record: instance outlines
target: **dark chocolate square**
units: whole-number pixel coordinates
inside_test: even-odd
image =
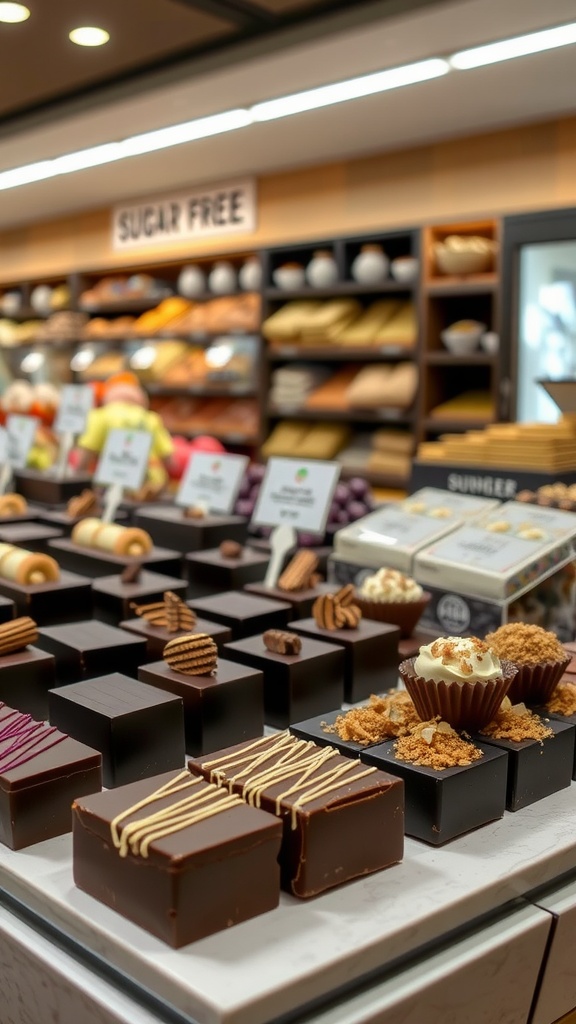
[[[111,821],[167,784],[176,775],[169,773],[75,801],[73,811],[73,860],[74,882],[81,889],[173,947],[179,947],[275,908],[279,900],[279,867],[277,861],[281,838],[281,824],[274,816],[242,803],[152,842],[147,859],[130,851],[122,858],[111,840]],[[167,807],[183,798],[181,791],[164,798],[156,806]],[[129,823],[142,817],[142,811],[124,820]]]
[[[189,601],[190,606],[201,616],[213,621],[222,623],[231,629],[234,640],[260,633],[271,628],[285,628],[292,611],[290,604],[256,597],[242,592],[229,591],[216,595],[203,598],[194,598]]]
[[[81,742],[88,743],[102,753],[103,783],[108,789],[182,767],[185,757],[183,707],[181,699],[118,673],[108,675],[54,689],[49,694],[49,721],[61,730]]]
[[[508,777],[506,807],[508,811],[516,811],[569,786],[574,769],[575,743],[576,728],[568,722],[550,718],[546,723],[554,732],[554,736],[542,741],[526,740],[519,743],[482,736],[478,737],[483,745],[488,744],[508,753]]]
[[[170,640],[188,633],[202,633],[211,637],[216,643],[220,652],[224,644],[230,642],[232,638],[231,631],[228,627],[202,619],[198,618],[193,630],[182,630],[176,633],[171,633],[165,628],[152,625],[140,616],[119,622],[119,627],[146,639],[148,659],[154,661],[162,659],[165,646]]]
[[[54,656],[33,646],[29,646],[23,650],[0,656],[0,701],[21,712],[29,714],[36,719],[42,721],[48,718],[48,692],[56,683],[56,666]]]
[[[261,582],[244,586],[246,592],[258,596],[290,603],[292,610],[292,618],[299,619],[307,619],[312,613],[312,607],[318,597],[323,594],[335,592],[332,584],[322,583],[314,587],[296,591],[285,591],[278,587],[267,587]]]
[[[576,727],[576,713],[568,715],[563,715],[557,712],[550,712],[545,708],[535,708],[534,710],[543,717],[572,725]],[[572,776],[572,780],[576,780],[576,743]]]
[[[0,597],[0,624],[10,621],[16,617],[16,607],[14,601],[11,600],[5,597]]]
[[[14,602],[18,616],[31,616],[40,627],[83,620],[92,615],[92,591],[91,580],[81,575],[61,570],[59,580],[42,584],[25,585],[0,578],[0,594]]]
[[[405,785],[405,834],[437,846],[503,816],[506,803],[507,753],[483,742],[474,742],[484,751],[484,756],[470,765],[447,768],[441,771],[400,761],[394,757],[394,741],[367,748],[360,755],[361,761],[403,778]]]
[[[28,501],[37,502],[47,505],[53,505],[66,502],[86,489],[92,487],[92,477],[88,474],[76,474],[60,479],[53,475],[44,471],[28,469],[16,469],[14,473],[16,490],[25,497]]]
[[[326,630],[318,627],[313,617],[292,622],[287,626],[296,633],[343,647],[345,655],[344,682],[344,699],[350,703],[355,703],[369,698],[371,694],[382,693],[396,686],[398,678],[398,644],[400,637],[400,631],[398,627],[362,618],[357,629]]]
[[[34,552],[47,553],[48,549],[48,541],[63,537],[63,531],[37,522],[30,521],[23,523],[14,523],[5,525],[0,522],[0,543],[6,543],[25,548]]]
[[[181,554],[173,549],[154,547],[151,552],[139,558],[119,555],[94,548],[83,547],[72,542],[71,538],[63,538],[49,542],[48,551],[64,568],[83,573],[93,577],[107,576],[111,573],[118,572],[133,564],[142,564],[150,570],[179,577],[181,569]]]
[[[99,752],[66,736],[44,723],[35,730],[35,745],[33,749],[25,741],[20,751],[13,746],[19,741],[16,732],[36,727],[35,723],[7,706],[0,708],[0,842],[14,850],[18,850],[68,832],[72,828],[71,805],[75,798],[101,790],[101,756]],[[2,740],[2,729],[11,726],[12,735]]]
[[[340,647],[304,637],[300,655],[283,655],[267,650],[260,634],[224,646],[224,656],[263,672],[264,678],[264,717],[267,725],[282,729],[293,723],[342,705],[343,695],[344,652]]]
[[[182,553],[204,550],[216,547],[223,541],[229,539],[244,543],[247,536],[247,519],[239,516],[207,516],[202,519],[185,518],[184,509],[174,506],[157,506],[147,511],[141,507],[135,516],[135,525],[147,531],[152,538],[155,544],[174,548]]]
[[[146,659],[146,641],[129,634],[125,631],[94,620],[88,620],[69,625],[63,625],[44,628],[39,631],[38,645],[56,657],[57,679],[64,683],[71,683],[107,674],[111,668],[135,678],[139,667]]]
[[[223,558],[218,548],[202,551],[196,551],[185,556],[185,570],[189,580],[189,591],[192,597],[201,597],[232,590],[241,590],[246,584],[264,579],[270,558],[255,551],[246,545],[238,558]]]
[[[119,574],[98,577],[92,584],[95,617],[104,622],[117,626],[120,621],[132,618],[134,614],[131,603],[146,604],[162,600],[165,592],[170,590],[185,600],[187,589],[186,583],[180,579],[144,569],[142,569],[136,582],[123,584]]]
[[[263,702],[263,678],[261,672],[219,658],[215,676],[192,676],[173,671],[163,660],[141,667],[137,676],[141,681],[181,697],[184,703],[184,716],[187,753],[193,756],[208,753],[220,747],[242,742],[262,735],[264,727]]]

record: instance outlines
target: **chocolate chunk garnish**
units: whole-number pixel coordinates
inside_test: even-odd
[[[300,637],[293,633],[277,629],[269,629],[263,635],[264,646],[270,651],[279,654],[295,656],[300,654],[302,649],[302,642]]]

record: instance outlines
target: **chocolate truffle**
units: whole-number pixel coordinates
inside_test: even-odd
[[[38,646],[55,656],[58,680],[64,683],[74,682],[103,675],[112,667],[129,676],[136,677],[139,665],[146,660],[146,641],[123,631],[94,620],[89,620],[73,624],[42,628],[39,633]]]

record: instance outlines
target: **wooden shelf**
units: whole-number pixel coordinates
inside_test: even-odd
[[[200,435],[207,434],[219,440],[224,444],[234,445],[246,447],[252,447],[259,444],[259,438],[255,435],[243,434],[239,432],[221,432],[214,429],[207,424],[206,427],[191,430],[176,428],[168,428],[176,435],[182,436],[186,438],[192,439]]]
[[[97,306],[87,306],[80,303],[78,307],[79,311],[91,317],[97,317],[131,315],[142,314],[157,307],[163,299],[171,296],[162,296],[164,297],[148,298],[143,297],[128,299],[130,298],[123,299],[116,302],[112,301],[102,303]]]
[[[202,384],[194,384],[179,386],[174,386],[150,383],[142,385],[151,397],[200,397],[235,398],[256,397],[256,392],[252,385],[242,384],[224,384],[220,385]]]
[[[429,295],[442,297],[457,296],[469,294],[488,294],[497,290],[499,281],[498,275],[494,273],[482,273],[482,274],[463,276],[446,276],[428,279],[424,284],[424,289]]]
[[[268,287],[263,290],[264,297],[270,301],[285,301],[301,299],[310,299],[339,298],[349,296],[375,296],[389,294],[400,294],[406,296],[411,294],[417,289],[417,282],[410,284],[402,284],[392,279],[387,279],[379,284],[371,286],[363,285],[353,281],[341,281],[327,288],[316,288],[305,285],[300,288],[287,290],[275,287]]]
[[[403,490],[408,487],[410,479],[410,473],[403,475],[389,474],[371,470],[367,468],[362,469],[358,468],[348,467],[344,465],[341,470],[341,475],[342,479],[349,479],[356,476],[360,476],[367,480],[372,486],[393,489]]]
[[[30,320],[46,320],[52,313],[39,313],[30,306],[22,306],[18,311],[11,315],[1,314],[2,319],[6,319],[16,322],[24,322]],[[56,310],[52,312],[62,312],[65,310]]]
[[[497,357],[493,354],[482,352],[476,352],[466,355],[457,355],[448,351],[441,350],[437,351],[428,351],[424,353],[424,359],[428,364],[441,366],[446,365],[468,365],[472,366],[477,365],[493,365]]]
[[[495,417],[491,416],[486,418],[454,419],[447,419],[443,420],[429,417],[422,420],[422,426],[424,430],[440,434],[450,432],[463,432],[468,430],[481,429],[496,421]]]
[[[268,346],[266,350],[270,362],[301,361],[342,362],[383,362],[410,361],[416,357],[415,349],[392,345],[386,346],[339,347],[334,345],[308,347],[297,344],[291,345],[287,344],[282,346]]]
[[[295,407],[291,406],[269,406],[268,415],[272,418],[284,418],[326,422],[331,421],[338,421],[354,423],[391,424],[398,424],[403,425],[412,424],[414,417],[412,413],[403,409],[385,408],[376,410],[342,409],[331,410],[325,409],[320,410]]]

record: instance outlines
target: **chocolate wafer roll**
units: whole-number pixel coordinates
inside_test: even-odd
[[[89,489],[84,489],[81,494],[73,497],[68,501],[66,509],[68,515],[72,518],[78,518],[90,515],[98,510],[98,502],[95,492]]]
[[[356,629],[360,622],[362,615],[360,608],[356,605],[351,604],[345,607],[339,606],[338,611],[339,628],[350,629]]]
[[[181,598],[173,592],[168,591],[164,593],[164,599],[166,626],[168,632],[178,632],[184,630],[192,630],[195,626],[197,617],[193,610],[187,606]]]
[[[355,595],[355,588],[353,584],[349,584],[344,586],[338,591],[334,595],[335,602],[341,606],[339,607],[345,608],[353,603]]]
[[[130,604],[131,609],[135,612],[137,616],[144,618],[151,625],[161,627],[167,627],[167,622],[166,607],[164,601],[159,601],[141,605],[134,603]]]
[[[20,650],[37,641],[38,637],[37,625],[34,620],[27,616],[18,618],[0,625],[0,656]]]
[[[302,642],[300,637],[293,633],[277,629],[269,629],[263,635],[263,639],[266,649],[272,652],[291,656],[300,654],[302,649]]]
[[[187,635],[170,640],[164,649],[163,656],[167,664],[175,671],[186,675],[201,676],[214,675],[217,665],[217,646],[213,639],[205,634],[187,634]]]
[[[333,594],[326,594],[318,597],[314,603],[312,609],[312,614],[317,625],[321,628],[331,630],[339,629],[340,618],[338,614],[340,610],[334,599]]]
[[[309,587],[311,577],[318,565],[318,558],[316,554],[310,550],[303,549],[298,551],[279,578],[277,585],[279,589],[289,592],[303,590]]]

